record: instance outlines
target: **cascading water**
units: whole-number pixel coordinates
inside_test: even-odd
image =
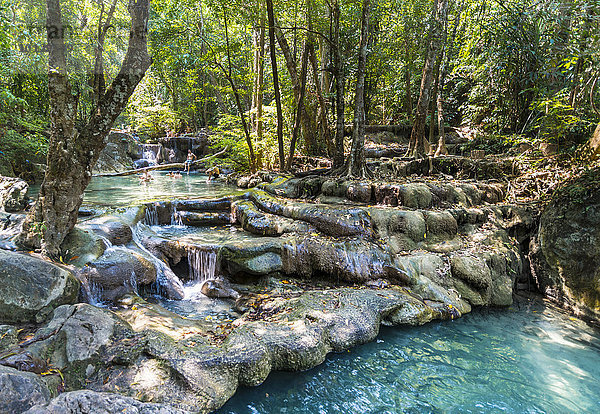
[[[142,155],[143,159],[147,161],[149,165],[156,165],[157,163],[158,154],[162,147],[160,144],[141,144]]]
[[[151,205],[147,205],[144,214],[145,214],[144,221],[146,225],[150,226],[159,224],[158,219],[158,213],[157,208],[155,204],[149,204]]]
[[[197,249],[189,249],[187,253],[188,255],[188,267],[189,271],[188,276],[190,280],[202,282],[209,280],[214,279],[216,272],[217,256],[216,252]]]
[[[83,279],[81,285],[84,293],[88,303],[94,306],[103,307],[107,304],[101,299],[103,294],[103,288],[95,282],[91,282],[86,279]]]
[[[155,265],[157,276],[153,291],[162,296],[166,296],[163,286],[165,285],[168,279],[181,285],[181,290],[183,290],[183,285],[178,277],[173,272],[168,265],[159,259],[146,248],[141,241],[142,226],[145,225],[141,223],[137,223],[132,230],[132,240],[139,248],[147,254],[147,258]]]
[[[181,216],[177,210],[175,204],[171,204],[171,225],[175,225],[182,226],[183,224]]]

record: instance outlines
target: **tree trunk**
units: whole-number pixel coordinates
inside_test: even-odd
[[[427,111],[431,97],[431,87],[434,71],[434,66],[441,42],[442,32],[444,25],[442,18],[446,15],[447,5],[447,0],[436,0],[433,10],[434,18],[434,22],[433,32],[428,47],[424,66],[422,76],[419,99],[417,104],[417,108],[410,139],[409,150],[409,155],[415,157],[419,157],[429,153],[430,148],[429,143],[425,136],[425,128]]]
[[[228,24],[226,11],[223,7],[224,22],[226,41],[226,48],[228,63],[228,69],[226,72],[221,64],[216,62],[222,69],[229,82],[233,92],[237,108],[241,121],[250,156],[250,167],[252,172],[254,172],[256,168],[256,158],[253,149],[252,141],[247,123],[244,114],[245,112],[242,105],[240,95],[233,78],[230,48],[229,42],[228,29],[227,30]]]
[[[443,63],[439,74],[437,100],[438,120],[438,129],[439,135],[437,148],[434,156],[447,155],[448,151],[445,142],[445,130],[444,125],[445,121],[444,117],[443,100],[443,93],[445,84],[445,80],[450,62],[452,49],[456,36],[457,31],[460,24],[461,15],[464,5],[462,2],[456,12],[456,17],[452,34],[450,39],[447,38],[447,9],[445,16],[441,16],[446,24],[443,35],[444,45]]]
[[[128,7],[131,18],[131,25],[128,49],[119,72],[108,89],[100,98],[93,110],[86,125],[79,130],[75,125],[74,104],[66,68],[66,50],[64,39],[66,28],[62,22],[60,0],[47,0],[47,33],[49,52],[49,67],[48,78],[50,102],[50,116],[51,124],[46,173],[36,202],[26,219],[19,237],[19,243],[29,248],[41,248],[43,254],[56,258],[60,255],[60,246],[66,235],[76,224],[79,208],[83,199],[83,193],[92,176],[92,169],[105,145],[104,140],[114,121],[124,108],[129,98],[151,64],[151,59],[147,51],[147,26],[149,15],[149,0],[131,0]]]
[[[278,72],[276,58],[274,13],[272,0],[266,0],[269,26],[270,53],[275,97],[277,114],[277,136],[279,155],[279,164],[281,171],[285,165],[285,159],[283,141],[283,119],[280,94]]]
[[[262,139],[262,118],[263,102],[264,74],[264,61],[265,39],[265,28],[264,9],[262,0],[259,5],[260,9],[260,13],[258,25],[254,29],[253,37],[254,47],[254,62],[253,66],[255,74],[253,96],[252,94],[251,118],[252,130],[257,133],[259,140]]]
[[[308,58],[308,42],[305,41],[302,54],[300,89],[300,94],[298,99],[297,108],[290,146],[286,170],[291,170],[295,149],[297,139],[301,123],[306,85]]]
[[[351,150],[349,155],[348,170],[348,175],[356,177],[363,177],[365,173],[364,146],[365,138],[365,102],[364,98],[365,92],[365,78],[366,66],[369,38],[369,24],[371,0],[363,0],[362,14],[361,19],[361,34],[358,58],[357,77],[355,100],[354,125]]]
[[[323,95],[318,75],[318,70],[316,54],[312,43],[309,43],[309,57],[315,82],[315,88],[319,106],[319,108],[317,116],[319,128],[319,140],[324,143],[329,154],[333,154],[334,145],[331,139],[331,135],[327,115],[327,105]]]
[[[264,9],[261,1],[261,13],[259,41],[259,57],[257,77],[256,106],[256,130],[258,139],[262,141],[263,135],[263,110],[264,88],[264,67],[265,45],[265,24]]]
[[[344,69],[342,66],[342,57],[340,41],[340,9],[339,0],[336,0],[332,9],[334,31],[332,48],[334,53],[333,58],[333,70],[335,77],[336,94],[335,98],[336,114],[335,150],[333,156],[333,168],[341,168],[344,164],[344,132],[345,122],[344,115],[345,109],[344,104],[345,82]]]
[[[405,87],[406,91],[405,100],[405,111],[407,115],[407,119],[412,123],[412,119],[413,105],[411,89],[411,76],[412,76],[410,68],[410,64],[408,56],[408,51],[406,52],[405,71]]]

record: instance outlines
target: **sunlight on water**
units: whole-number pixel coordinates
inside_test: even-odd
[[[509,310],[479,311],[454,321],[432,323],[419,328],[383,328],[377,341],[357,348],[348,353],[330,355],[323,365],[303,373],[273,373],[261,387],[243,389],[218,412],[223,413],[371,413],[487,412],[534,413],[600,412],[600,332],[553,310],[525,302]]]
[[[121,207],[138,204],[153,200],[166,200],[176,198],[205,197],[216,198],[238,192],[234,187],[218,181],[207,182],[207,176],[198,174],[183,174],[182,178],[171,178],[164,172],[151,172],[153,179],[150,183],[140,183],[138,176],[112,177],[94,177],[84,193],[84,205],[102,207]]]

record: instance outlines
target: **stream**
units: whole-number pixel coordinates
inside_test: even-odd
[[[540,299],[521,298],[506,310],[478,309],[457,320],[431,323],[415,328],[382,328],[377,340],[340,354],[330,354],[323,364],[305,372],[273,372],[262,385],[252,388],[241,388],[218,413],[335,413],[458,412],[562,413],[569,412],[600,412],[600,331],[547,305]],[[140,184],[138,177],[94,178],[85,193],[84,207],[96,209],[125,207],[153,200],[165,200],[173,198],[219,197],[239,193],[237,189],[218,182],[206,182],[206,176],[192,174],[176,180],[156,171],[150,184]],[[164,307],[188,318],[227,320],[235,318],[228,303],[220,299],[210,299],[199,293],[199,284],[192,281],[185,286],[185,299],[180,301],[160,300]],[[251,243],[256,237],[233,226],[220,226],[196,228],[175,225],[151,226],[154,232],[165,238],[191,241],[198,244],[226,242],[234,238]],[[201,266],[210,268],[210,258],[197,258],[206,262]],[[204,279],[206,275],[200,274],[196,278]]]
[[[523,299],[507,310],[477,310],[454,321],[434,322],[415,328],[382,328],[377,340],[341,354],[330,354],[324,364],[302,373],[273,372],[260,387],[240,389],[219,413],[421,413],[480,413],[498,412],[521,413],[591,413],[600,411],[600,331],[542,304],[540,300],[530,301]]]

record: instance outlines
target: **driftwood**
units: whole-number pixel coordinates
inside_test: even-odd
[[[185,163],[172,163],[170,164],[164,164],[136,169],[119,172],[112,173],[108,173],[94,174],[93,177],[112,177],[133,175],[150,171],[171,169],[175,168],[179,168],[181,169],[185,168]],[[228,147],[225,147],[224,149],[214,154],[199,159],[192,162],[192,166],[223,154],[227,151]]]

